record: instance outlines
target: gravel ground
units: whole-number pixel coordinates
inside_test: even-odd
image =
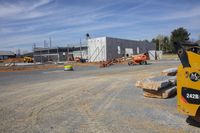
[[[186,116],[179,114],[176,108],[176,97],[168,99],[158,99],[144,98],[142,94],[142,90],[135,87],[134,84],[139,79],[159,73],[163,69],[177,66],[180,63],[176,61],[160,61],[158,62],[152,62],[151,64],[142,66],[137,66],[115,65],[108,68],[84,67],[75,67],[75,71],[71,72],[65,72],[61,69],[40,70],[38,71],[20,72],[0,73],[0,132],[3,133],[11,132],[22,133],[91,133],[125,133],[132,132],[136,133],[147,132],[151,133],[164,132],[200,132],[199,128],[191,126],[186,123]]]

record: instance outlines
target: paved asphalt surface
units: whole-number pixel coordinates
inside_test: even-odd
[[[162,69],[178,66],[179,62],[175,61],[161,61],[157,62],[153,62],[148,65],[140,66],[115,65],[108,68],[99,68],[91,66],[83,67],[75,67],[75,71],[65,72],[61,69],[54,69],[33,71],[0,73],[0,133],[41,133],[112,133],[130,133],[134,132],[139,133],[148,132],[152,133],[165,132],[200,132],[200,128],[189,125],[186,121],[187,117],[179,113],[176,108],[176,97],[165,99],[156,99],[143,97],[142,90],[135,87],[134,85],[137,80],[150,76],[159,74]]]

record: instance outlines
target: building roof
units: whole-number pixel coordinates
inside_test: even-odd
[[[7,56],[14,56],[16,54],[14,52],[8,51],[0,51],[0,56],[4,56],[2,55]]]
[[[104,37],[99,37],[87,39],[90,40],[102,39],[106,38],[107,39],[122,40],[129,41],[139,44],[147,44],[151,43],[151,44],[153,43],[145,41],[137,40],[125,39],[113,37],[103,36]]]
[[[63,51],[67,51],[69,48],[69,51],[77,51],[75,50],[79,51],[80,50],[80,46],[73,46],[69,47],[60,47],[48,48],[44,48],[38,47],[34,48],[34,52],[47,51],[49,50],[50,52],[53,51],[58,51],[56,50]],[[81,48],[82,50],[87,49],[87,46],[86,45],[82,45]]]

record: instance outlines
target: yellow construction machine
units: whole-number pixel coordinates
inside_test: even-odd
[[[178,67],[177,80],[177,96],[178,110],[183,113],[187,115],[194,120],[198,122],[200,122],[200,46],[199,44],[191,43],[185,43],[175,42],[174,45],[176,51],[180,59],[181,63],[182,64]]]
[[[33,58],[31,57],[26,56],[23,58],[24,62],[25,63],[33,63]]]

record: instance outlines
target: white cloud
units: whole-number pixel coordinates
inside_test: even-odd
[[[106,29],[117,28],[124,27],[130,25],[130,23],[129,22],[125,23],[121,23],[117,22],[119,23],[107,23],[99,24],[91,25],[87,25],[80,27],[75,27],[66,29],[56,30],[52,32],[50,32],[46,35],[52,35],[60,33],[69,34],[67,35],[74,33],[78,33],[82,32],[85,33],[90,31],[94,31]]]
[[[74,34],[85,33],[93,31],[101,30],[105,29],[118,28],[126,26],[127,26],[131,23],[114,23],[116,24],[110,23],[108,23],[106,24],[90,25],[82,27],[71,28],[58,30],[44,34],[41,34],[43,33],[33,35],[29,34],[18,35],[3,37],[5,38],[1,40],[1,44],[5,45],[6,47],[19,46],[15,44],[17,44],[21,45],[22,44],[27,44],[32,45],[30,44],[37,43],[40,39],[40,41],[44,39],[44,38],[48,38],[50,36],[57,36],[55,37],[64,36],[68,36]]]
[[[33,10],[37,8],[45,5],[50,3],[52,0],[38,0],[40,1],[34,4],[30,7],[30,10]]]
[[[49,11],[44,12],[37,10],[36,9],[47,4],[48,4],[53,0],[39,0],[35,1],[23,1],[16,3],[1,3],[0,8],[0,18],[15,20],[26,19],[30,19],[40,17],[49,14]]]
[[[198,7],[195,7],[191,9],[179,11],[175,11],[172,13],[171,13],[164,17],[160,17],[160,20],[168,20],[177,19],[188,18],[200,16],[200,6],[196,6]]]
[[[0,7],[0,17],[8,17],[8,16],[17,14],[24,11],[24,7],[23,7],[16,5],[5,3],[6,4],[1,4]]]

